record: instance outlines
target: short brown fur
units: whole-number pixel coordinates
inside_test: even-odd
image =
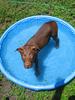
[[[17,49],[19,51],[24,62],[24,66],[27,68],[30,68],[32,66],[33,62],[37,63],[36,62],[37,55],[39,51],[40,50],[46,45],[47,45],[48,41],[49,42],[51,36],[53,38],[55,42],[55,46],[58,47],[59,47],[58,31],[58,27],[56,22],[54,21],[50,21],[52,22],[47,22],[44,24],[42,26],[33,37],[29,40],[28,41],[26,44],[21,47]]]

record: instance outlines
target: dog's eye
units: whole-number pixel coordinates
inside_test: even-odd
[[[33,55],[30,55],[31,58],[33,58]]]
[[[24,54],[23,56],[22,56],[24,60],[25,58]]]
[[[26,56],[25,52],[23,55]]]

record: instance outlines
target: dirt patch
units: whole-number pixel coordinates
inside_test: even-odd
[[[7,99],[5,100],[17,100],[17,97],[15,96],[10,96],[5,98]]]
[[[4,97],[4,96],[8,96],[9,94],[9,92],[11,88],[11,83],[4,78],[0,81],[0,99]]]
[[[10,17],[8,17],[3,20],[5,21],[0,22],[0,29],[2,30],[6,28],[12,21]]]

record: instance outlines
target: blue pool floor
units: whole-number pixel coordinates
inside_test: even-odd
[[[38,58],[40,74],[37,77],[35,74],[35,67],[34,69],[35,64],[33,64],[32,68],[28,69],[24,68],[24,65],[22,60],[21,57],[20,53],[17,51],[15,50],[19,47],[25,44],[37,31],[41,26],[43,24],[41,23],[34,24],[34,23],[28,25],[28,27],[26,27],[25,28],[24,23],[20,25],[16,26],[16,29],[11,30],[4,40],[2,44],[1,53],[1,55],[2,63],[6,71],[9,72],[10,75],[14,77],[20,81],[22,81],[28,84],[38,86],[40,83],[40,87],[42,85],[47,86],[45,85],[55,84],[55,85],[59,84],[64,83],[64,80],[71,74],[72,74],[75,68],[75,64],[74,59],[75,56],[73,43],[74,37],[70,34],[72,33],[69,29],[59,22],[58,23],[58,34],[60,42],[59,44],[59,48],[57,50],[55,47],[54,41],[51,39],[47,45],[39,52]]]

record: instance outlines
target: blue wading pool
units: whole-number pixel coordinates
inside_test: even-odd
[[[26,88],[28,88],[34,90],[48,90],[53,89],[57,87],[61,86],[67,83],[73,78],[74,78],[75,74],[75,29],[70,25],[66,22],[58,18],[49,16],[42,15],[40,16],[34,16],[23,19],[17,22],[8,28],[4,33],[0,39],[0,69],[5,76],[12,81]],[[29,69],[24,68],[24,65],[19,52],[15,50],[19,47],[25,44],[38,30],[45,22],[49,22],[47,21],[56,21],[58,26],[58,34],[60,41],[60,45],[58,49],[55,48],[54,41],[51,39],[48,44],[39,52],[38,60],[39,58],[39,64],[40,72],[39,76],[36,76],[35,74],[34,65],[33,63],[33,67]],[[43,34],[42,32],[41,34]]]

